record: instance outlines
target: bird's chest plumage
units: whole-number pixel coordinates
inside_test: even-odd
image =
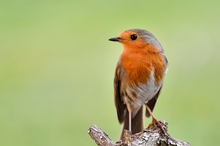
[[[149,80],[150,77],[152,77],[151,75],[153,72],[153,77],[155,78],[155,82],[160,82],[164,74],[165,69],[165,65],[161,54],[157,53],[131,53],[133,54],[126,53],[122,53],[120,59],[121,65],[123,69],[125,74],[124,79],[127,82],[133,84],[146,84]]]

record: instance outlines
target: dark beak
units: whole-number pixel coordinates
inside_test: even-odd
[[[110,38],[109,41],[121,42],[119,41],[123,40],[119,37],[113,37],[115,38]]]

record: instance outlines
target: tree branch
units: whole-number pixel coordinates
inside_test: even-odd
[[[88,130],[88,133],[91,137],[95,141],[98,146],[190,146],[190,144],[186,142],[172,138],[167,132],[167,125],[169,124],[164,121],[159,121],[163,126],[163,130],[157,125],[150,124],[144,131],[132,135],[128,130],[125,130],[122,140],[115,142],[112,141],[108,136],[108,135],[95,125],[91,126]]]

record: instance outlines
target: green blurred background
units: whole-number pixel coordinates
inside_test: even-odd
[[[104,130],[115,142],[118,138],[121,128],[117,120],[113,99],[113,80],[115,67],[122,48],[120,44],[109,42],[108,38],[116,36],[124,30],[132,28],[143,28],[152,32],[159,40],[164,48],[167,57],[169,61],[169,71],[166,77],[164,87],[155,109],[154,114],[158,119],[165,120],[169,123],[169,132],[173,137],[187,141],[195,146],[219,145],[220,130],[219,126],[220,120],[219,108],[220,96],[219,90],[220,62],[219,40],[220,36],[220,1],[182,0],[183,1],[169,0],[158,1],[152,0],[144,0],[132,1],[128,0],[96,1],[65,0],[61,1],[42,0],[34,1],[8,1],[0,0],[0,7],[0,137],[0,146],[70,146],[74,145],[92,146],[96,145],[87,133],[87,129],[94,123]],[[146,127],[152,120],[146,119]]]

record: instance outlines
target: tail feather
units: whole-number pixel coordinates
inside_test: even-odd
[[[137,113],[132,119],[131,124],[132,134],[133,134],[143,131],[144,127],[143,114],[143,107],[141,107]],[[126,116],[125,114],[124,122],[120,137],[120,140],[122,140],[124,132],[123,133],[124,129],[129,130],[129,114],[127,110],[126,112]]]

